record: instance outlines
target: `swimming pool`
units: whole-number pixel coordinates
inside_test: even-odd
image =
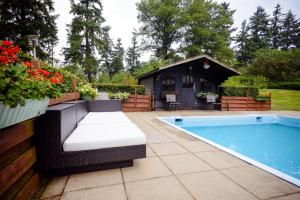
[[[236,115],[234,116],[207,116],[203,117],[195,116],[183,117],[179,116],[165,117],[159,117],[158,119],[172,126],[185,132],[235,156],[265,170],[290,182],[300,187],[300,118],[296,117],[292,117],[275,115]]]

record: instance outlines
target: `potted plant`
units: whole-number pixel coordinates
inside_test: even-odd
[[[59,73],[53,74],[47,71],[33,66],[31,62],[31,57],[27,54],[21,51],[18,46],[13,45],[10,41],[0,41],[0,129],[29,119],[45,113],[50,98],[56,97],[61,94],[61,90],[60,85],[63,81],[63,77]]]
[[[86,85],[83,85],[79,87],[79,91],[81,96],[81,99],[88,100],[92,100],[96,98],[97,94],[97,90],[93,88],[88,84],[84,84]]]
[[[203,91],[199,91],[201,92],[197,93],[197,95],[196,95],[199,100],[202,101],[206,101],[206,96],[208,93]]]

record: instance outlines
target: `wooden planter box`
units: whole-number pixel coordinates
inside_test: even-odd
[[[256,101],[254,98],[250,97],[244,97],[226,96],[222,96],[221,99],[221,110],[224,111],[266,111],[271,110],[271,100],[265,101]]]
[[[76,92],[72,92],[74,93],[63,93],[60,97],[53,99],[52,98],[49,102],[49,106],[54,105],[68,101],[75,100],[80,98],[80,94]]]
[[[46,110],[49,102],[48,98],[41,100],[35,100],[29,99],[25,101],[25,105],[24,106],[18,105],[14,108],[10,108],[10,107],[5,105],[0,102],[0,129],[16,124],[21,122],[35,117],[45,113]]]

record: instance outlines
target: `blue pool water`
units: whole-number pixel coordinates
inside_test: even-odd
[[[294,183],[298,185],[300,182],[300,118],[296,118],[272,115],[259,116],[255,115],[248,116],[233,116],[211,117],[163,117],[160,119],[171,125],[175,126],[188,133],[216,144],[226,148],[248,158],[274,169],[295,179]]]

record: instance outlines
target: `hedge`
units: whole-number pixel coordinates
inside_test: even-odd
[[[281,89],[296,90],[300,90],[300,81],[292,81],[288,82],[275,82],[269,83],[269,84],[268,88],[271,89]]]
[[[246,96],[255,98],[259,93],[259,89],[256,87],[234,87],[222,86],[220,87],[221,91],[221,95],[224,96],[233,96],[248,97]]]
[[[137,93],[137,94],[144,95],[145,93],[145,87],[142,85],[132,85],[114,84],[99,84],[97,85],[96,86],[99,92],[100,91],[105,91],[111,93],[119,93],[119,92],[123,93],[127,93],[134,94],[136,89]]]

